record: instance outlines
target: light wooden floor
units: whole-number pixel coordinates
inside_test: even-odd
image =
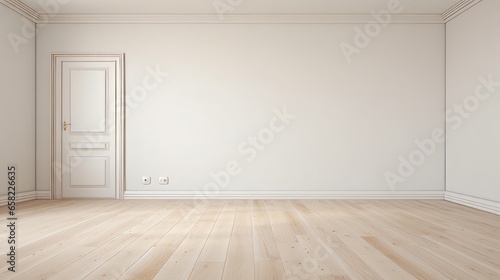
[[[101,201],[66,200],[62,201],[33,201],[18,204],[18,265],[16,273],[8,272],[5,260],[0,263],[0,279],[205,279],[263,279],[499,279],[500,274],[500,216],[490,214],[443,201],[403,201],[257,200],[213,200],[194,203],[190,200],[176,201]],[[1,247],[5,259],[6,234],[2,234]],[[2,211],[1,219],[6,222],[6,213]]]

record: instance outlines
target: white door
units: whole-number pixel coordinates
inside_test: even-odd
[[[112,198],[119,197],[117,184],[121,183],[117,179],[117,165],[118,161],[117,150],[117,122],[121,115],[117,113],[119,109],[117,105],[120,99],[119,85],[120,81],[118,62],[114,59],[110,59],[82,57],[72,57],[68,59],[59,59],[56,69],[56,87],[60,91],[55,93],[60,95],[60,118],[55,123],[59,122],[60,144],[60,166],[59,175],[60,185],[59,194],[60,198]]]

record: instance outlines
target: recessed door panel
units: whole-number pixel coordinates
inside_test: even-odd
[[[107,69],[70,69],[69,88],[70,110],[69,122],[71,123],[70,132],[105,132],[106,124],[101,122],[106,120],[108,105]]]
[[[70,188],[78,187],[77,188],[83,187],[92,188],[106,188],[108,176],[107,175],[108,163],[108,159],[104,157],[73,157],[70,159],[71,165],[71,169]]]

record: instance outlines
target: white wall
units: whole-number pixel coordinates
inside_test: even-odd
[[[447,167],[447,190],[458,193],[494,201],[500,202],[500,70],[500,34],[498,30],[500,19],[497,14],[500,9],[500,1],[494,0],[483,0],[483,1],[447,24],[447,108],[453,110],[454,106],[465,105],[462,114],[450,113],[448,117]],[[490,74],[492,81],[497,84],[489,90],[482,86],[479,77],[489,80]],[[475,93],[478,86],[480,95],[476,98]]]
[[[48,190],[50,170],[49,132],[50,118],[50,54],[56,52],[122,52],[126,54],[126,90],[130,98],[126,126],[127,190],[157,190],[190,191],[201,189],[213,180],[209,173],[222,171],[230,160],[238,162],[241,169],[225,190],[234,191],[332,191],[444,190],[444,146],[438,145],[435,152],[404,181],[391,188],[384,177],[385,172],[397,173],[400,155],[406,158],[417,148],[415,140],[430,137],[434,128],[444,129],[444,79],[445,67],[444,24],[397,24],[386,27],[349,65],[338,46],[344,41],[352,44],[356,25],[348,24],[235,24],[113,25],[72,24],[46,26],[40,30],[37,42],[37,147],[38,190]],[[273,117],[273,110],[285,108],[296,116],[250,163],[247,155],[238,152],[239,145],[268,126]],[[148,74],[147,67],[157,67],[171,74],[141,102],[131,102],[136,88]],[[153,176],[153,184],[145,187],[140,184],[143,175]],[[170,185],[161,187],[157,182],[159,176],[170,176]]]
[[[34,24],[0,3],[0,83],[1,87],[0,95],[0,195],[7,194],[7,164],[16,164],[18,169],[17,188],[17,193],[35,190],[35,66],[35,39],[25,37],[22,32],[25,27],[25,34],[31,34]],[[15,43],[11,44],[11,37]]]

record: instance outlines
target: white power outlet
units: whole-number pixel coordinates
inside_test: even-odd
[[[142,177],[142,184],[145,185],[150,185],[151,183],[151,177]]]
[[[169,178],[167,177],[159,177],[159,184],[161,185],[165,185],[169,184]]]

